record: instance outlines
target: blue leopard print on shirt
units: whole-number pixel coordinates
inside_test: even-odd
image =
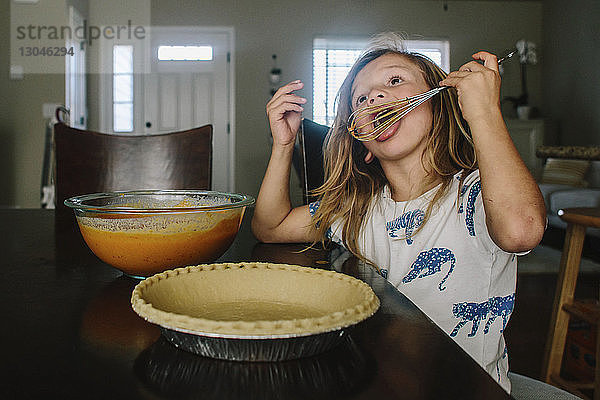
[[[463,184],[461,188],[460,195],[460,197],[463,197],[465,193],[466,193],[470,186],[471,185]]]
[[[462,199],[465,194],[469,188],[469,185],[465,184],[463,184],[461,188],[459,198],[460,196],[460,204],[458,209],[458,213],[461,214],[464,212],[464,208],[462,203]],[[461,178],[457,177],[458,180],[461,180],[459,179]]]
[[[503,325],[500,333],[504,332],[509,316],[512,312],[514,307],[514,294],[508,296],[504,297],[494,297],[490,298],[488,302],[489,306],[490,313],[490,317],[485,326],[484,330],[484,334],[488,333],[490,327],[493,323],[497,317],[501,316],[503,320]]]
[[[314,216],[320,205],[320,201],[318,200],[316,201],[308,204],[308,210],[312,218]],[[333,233],[330,226],[330,228],[328,228],[325,234],[326,238],[330,240],[333,239]]]
[[[441,291],[445,290],[444,284],[452,272],[456,263],[456,259],[453,253],[450,249],[442,248],[432,248],[432,249],[419,253],[416,260],[412,264],[410,269],[406,276],[401,281],[406,284],[417,278],[421,278],[440,272],[442,267],[445,263],[450,262],[450,267],[446,275],[439,284],[439,290]]]
[[[500,381],[501,379],[500,370],[499,365],[501,360],[506,358],[507,356],[507,347],[505,344],[503,352],[500,359],[497,360],[496,365],[497,380]]]
[[[393,220],[386,223],[386,228],[388,235],[392,238],[398,238],[397,231],[404,228],[404,236],[406,237],[406,241],[407,245],[411,245],[413,243],[412,234],[423,222],[425,214],[421,209],[417,209],[415,210],[409,211],[403,214],[399,217]]]
[[[452,310],[454,316],[461,319],[450,334],[451,337],[456,336],[462,327],[469,322],[472,322],[472,328],[467,337],[475,336],[479,328],[480,322],[488,318],[484,330],[484,334],[488,333],[491,326],[497,317],[501,316],[503,320],[503,325],[500,334],[504,331],[509,316],[512,312],[514,307],[514,299],[515,293],[504,297],[492,297],[482,303],[466,302],[454,304]]]
[[[320,205],[320,201],[316,201],[311,203],[308,205],[309,212],[312,218],[314,215],[318,209]]]
[[[475,236],[474,219],[475,209],[475,205],[476,199],[479,194],[481,190],[481,181],[479,180],[470,187],[466,206],[465,215],[465,220],[466,226],[470,236]]]

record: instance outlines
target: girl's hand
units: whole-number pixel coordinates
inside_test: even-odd
[[[294,144],[297,132],[300,126],[303,108],[301,104],[306,103],[306,99],[293,93],[303,88],[304,84],[300,80],[296,80],[278,89],[271,100],[267,104],[267,113],[269,120],[273,138],[273,145],[286,146]]]
[[[457,88],[459,104],[463,115],[467,122],[471,123],[481,118],[488,118],[500,113],[500,92],[501,80],[496,56],[487,52],[481,51],[472,56],[474,60],[483,60],[483,65],[476,61],[472,61],[465,64],[457,71],[453,71],[443,80],[439,84],[443,86],[451,86]]]

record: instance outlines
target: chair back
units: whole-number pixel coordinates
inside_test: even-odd
[[[158,189],[211,189],[212,144],[212,126],[210,125],[178,132],[153,135],[121,135],[101,133],[73,128],[60,121],[54,127],[56,208],[64,208],[63,201],[67,198],[82,194],[111,191]]]
[[[294,165],[300,178],[302,184],[303,200],[304,204],[307,204],[318,199],[310,193],[315,189],[322,185],[324,181],[323,145],[330,128],[326,126],[307,119],[303,119],[299,134],[299,144],[294,155]]]

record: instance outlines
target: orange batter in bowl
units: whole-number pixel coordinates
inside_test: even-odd
[[[193,216],[178,217],[162,216],[136,216],[112,214],[104,215],[100,218],[86,217],[77,218],[83,238],[92,251],[103,261],[132,276],[145,277],[175,267],[211,262],[223,254],[232,243],[238,231],[244,213],[239,209],[231,211],[213,213],[212,218],[196,221]]]

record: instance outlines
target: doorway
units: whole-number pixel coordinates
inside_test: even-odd
[[[169,27],[152,27],[147,33],[146,40],[110,42],[103,43],[100,56],[104,64],[101,77],[101,128],[103,132],[126,134],[156,134],[183,130],[208,124],[213,125],[213,144],[212,189],[220,191],[234,192],[235,127],[234,114],[233,28]]]

